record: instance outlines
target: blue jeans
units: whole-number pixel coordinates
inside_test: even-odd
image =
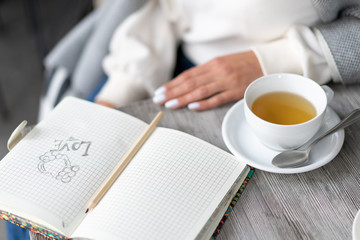
[[[30,239],[29,232],[25,229],[21,228],[16,225],[12,224],[8,222],[6,224],[7,240],[28,240]]]

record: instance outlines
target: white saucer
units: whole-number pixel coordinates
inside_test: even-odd
[[[222,125],[222,134],[225,144],[232,153],[247,164],[258,169],[270,172],[291,174],[292,173],[300,173],[316,169],[328,163],[338,154],[342,147],[344,140],[344,130],[340,130],[320,141],[311,151],[309,161],[303,166],[295,168],[279,168],[271,164],[272,159],[280,152],[265,147],[253,133],[246,122],[243,108],[244,102],[242,99],[229,109],[224,118]],[[326,111],[325,120],[324,124],[314,138],[328,130],[340,121],[339,117],[329,106]]]
[[[352,232],[352,239],[355,240],[360,240],[360,210],[359,210],[356,215],[353,223]]]

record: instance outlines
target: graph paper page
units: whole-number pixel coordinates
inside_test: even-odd
[[[174,130],[162,128],[157,128],[135,157],[130,163],[98,205],[82,223],[72,237],[88,237],[94,239],[193,239],[202,228],[234,182],[244,169],[245,165],[237,160],[231,155],[201,140],[184,133]]]
[[[17,206],[22,211],[37,216],[39,207],[43,213],[40,217],[46,222],[56,224],[56,227],[68,233],[85,215],[86,204],[90,198],[121,158],[147,127],[147,124],[131,116],[115,110],[74,98],[67,98],[56,107],[49,117],[40,123],[17,144],[0,163],[0,205],[10,206],[14,200],[23,202],[23,206]],[[24,207],[32,205],[37,207]]]

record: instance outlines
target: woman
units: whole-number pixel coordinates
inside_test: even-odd
[[[302,1],[292,0],[277,0],[273,1],[259,0],[194,1],[186,0],[149,0],[147,4],[127,19],[115,32],[110,47],[110,53],[102,62],[109,79],[95,99],[99,104],[116,107],[154,95],[153,99],[155,103],[174,109],[186,106],[194,110],[203,110],[241,99],[246,88],[253,80],[265,74],[284,72],[302,74],[322,84],[332,81],[346,83],[358,82],[360,71],[360,4],[358,0],[306,0]],[[171,80],[173,70],[175,66],[176,48],[181,43],[185,56],[196,66]]]

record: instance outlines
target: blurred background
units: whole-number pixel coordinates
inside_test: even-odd
[[[96,7],[97,3],[89,0],[0,0],[0,116],[0,160],[8,151],[6,145],[9,137],[12,132],[22,120],[27,120],[30,125],[36,124],[37,120],[40,97],[44,84],[43,58],[62,37],[85,16]],[[0,219],[0,240],[6,240],[6,235],[5,226],[4,222]]]

